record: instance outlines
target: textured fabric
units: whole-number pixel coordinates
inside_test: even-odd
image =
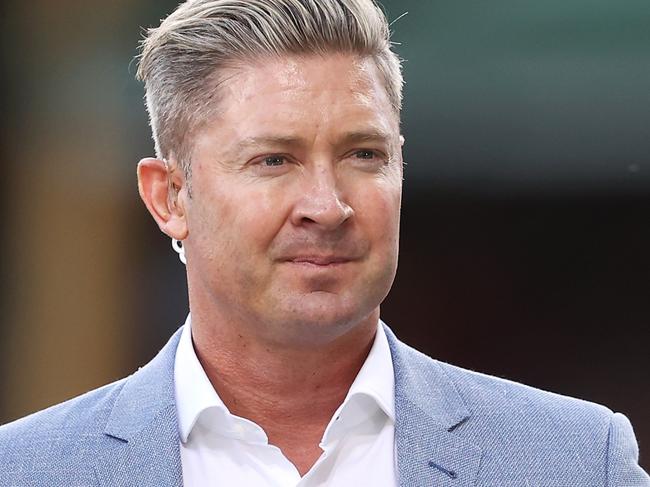
[[[320,446],[324,453],[306,475],[301,478],[299,472],[277,447],[269,444],[266,434],[260,426],[246,419],[232,415],[219,397],[204,371],[193,348],[191,333],[191,317],[188,315],[175,356],[175,393],[179,424],[181,462],[185,487],[208,487],[212,485],[306,487],[325,485],[333,487],[365,484],[380,487],[396,487],[394,448],[394,374],[390,349],[383,327],[379,325],[371,350],[342,404],[334,414],[324,433]]]
[[[392,355],[395,374],[395,438],[399,484],[403,486],[470,487],[650,487],[650,479],[638,465],[638,449],[631,426],[625,417],[598,405],[546,392],[435,361],[399,342],[389,330],[385,328]],[[0,427],[0,486],[60,487],[99,486],[165,487],[182,485],[178,427],[174,402],[173,367],[179,331],[152,362],[128,378],[4,426]]]

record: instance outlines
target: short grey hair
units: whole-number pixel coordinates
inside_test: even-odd
[[[383,12],[374,0],[189,0],[183,3],[156,28],[149,29],[142,43],[137,76],[145,84],[146,102],[157,157],[166,160],[174,158],[190,179],[191,135],[214,114],[218,84],[222,81],[219,74],[226,68],[270,56],[297,55],[323,55],[331,53],[343,53],[373,58],[381,77],[390,102],[398,117],[401,109],[403,80],[400,59],[391,49],[389,25]]]

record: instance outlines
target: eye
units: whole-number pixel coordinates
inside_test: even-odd
[[[355,156],[360,159],[372,159],[376,157],[377,156],[376,152],[372,150],[368,150],[364,149],[365,150],[359,150],[355,152]]]
[[[286,157],[279,155],[271,155],[265,157],[262,162],[264,165],[268,167],[279,166],[283,165],[286,161]]]
[[[249,161],[247,165],[253,173],[262,176],[279,176],[287,173],[292,167],[295,162],[291,155],[279,153],[279,154],[268,153],[266,154],[261,154]]]
[[[350,165],[355,168],[362,171],[374,173],[383,169],[389,162],[386,152],[380,149],[360,148],[362,149],[354,149],[347,153],[345,157]]]

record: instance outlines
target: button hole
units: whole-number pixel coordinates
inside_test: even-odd
[[[428,465],[434,468],[435,468],[446,475],[450,478],[452,479],[456,479],[458,475],[455,471],[447,469],[443,466],[439,465],[433,461],[429,461]]]

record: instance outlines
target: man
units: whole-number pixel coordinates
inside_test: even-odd
[[[139,191],[150,213],[187,264],[190,318],[150,364],[123,380],[0,428],[0,485],[205,486],[209,485],[552,486],[649,486],[650,480],[638,465],[638,449],[628,419],[601,406],[540,391],[436,362],[401,343],[379,320],[379,306],[389,291],[396,271],[402,172],[399,120],[402,82],[398,58],[390,49],[388,26],[382,12],[369,0],[189,0],[149,33],[143,45],[139,74],[144,81],[157,158],[143,159],[138,166]]]

